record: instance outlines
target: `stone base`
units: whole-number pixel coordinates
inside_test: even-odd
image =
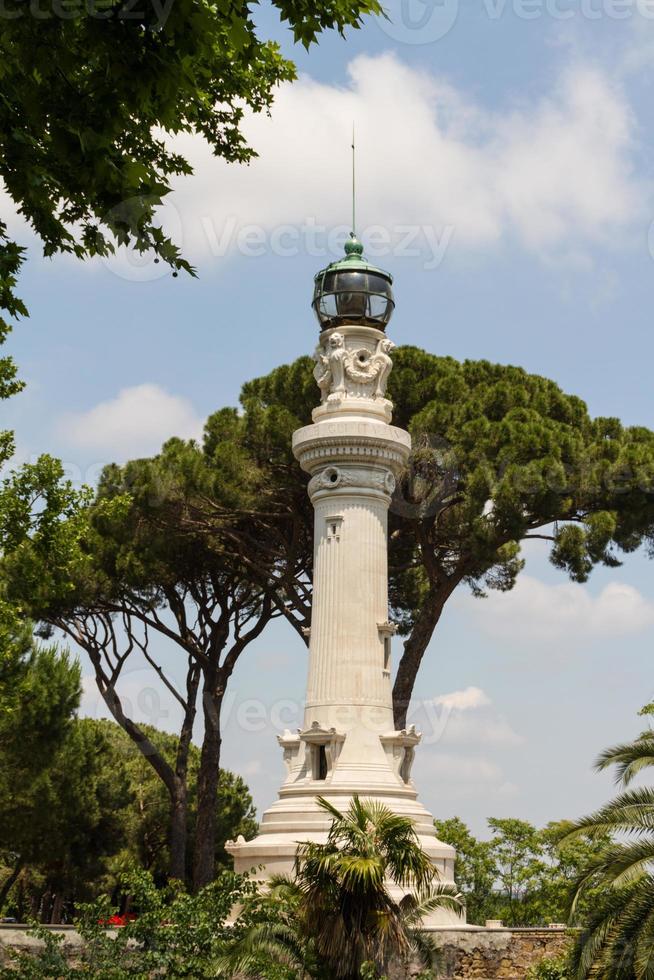
[[[439,841],[435,834],[433,817],[419,801],[415,788],[384,785],[374,788],[374,780],[362,780],[361,789],[313,781],[306,783],[300,788],[284,786],[278,799],[263,815],[259,836],[247,842],[241,837],[235,842],[228,842],[226,848],[233,857],[235,870],[242,873],[251,871],[263,883],[274,874],[292,875],[298,843],[309,841],[325,843],[331,822],[329,815],[318,806],[317,799],[321,795],[342,812],[346,811],[355,793],[362,800],[375,800],[389,807],[393,812],[411,819],[415,825],[421,846],[430,857],[442,882],[453,883],[455,852],[452,847]],[[465,919],[448,910],[440,910],[430,916],[425,926],[465,925]],[[398,902],[405,892],[391,883],[388,888]]]

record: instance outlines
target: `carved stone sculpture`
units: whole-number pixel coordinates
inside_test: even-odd
[[[341,333],[333,332],[327,342],[327,351],[320,344],[313,355],[317,363],[313,373],[321,392],[321,397],[323,402],[329,397],[334,395],[338,396],[345,393],[345,363],[348,353],[345,348],[345,340]]]
[[[379,341],[373,360],[377,371],[374,398],[381,398],[385,397],[388,380],[390,374],[392,370],[393,365],[390,353],[396,346],[390,339],[385,338]]]
[[[368,397],[375,400],[384,398],[392,364],[390,353],[395,346],[388,338],[383,338],[378,341],[376,348],[373,352],[367,347],[346,348],[343,334],[334,331],[328,339],[325,347],[320,343],[313,354],[316,365],[314,369],[314,377],[320,389],[322,402],[341,399],[345,394],[354,397]]]

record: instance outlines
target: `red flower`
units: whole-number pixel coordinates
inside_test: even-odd
[[[125,913],[123,914],[114,914],[107,919],[101,919],[98,924],[110,927],[123,927],[129,923],[135,921],[138,916],[134,913]]]

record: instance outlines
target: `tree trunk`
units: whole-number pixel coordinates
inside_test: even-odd
[[[25,864],[24,858],[19,856],[15,865],[9,876],[4,882],[0,890],[0,910],[2,909],[10,891],[20,874]]]
[[[188,817],[186,780],[176,779],[176,785],[171,795],[171,809],[169,839],[170,858],[169,863],[169,874],[171,878],[177,879],[182,882],[186,882],[186,863],[187,829]]]
[[[64,901],[63,893],[57,892],[54,896],[50,918],[50,924],[53,925],[61,924]]]
[[[193,887],[196,891],[213,881],[215,872],[216,822],[216,801],[219,782],[221,741],[220,720],[223,692],[214,693],[212,686],[206,682],[203,694],[203,708],[205,732],[202,746],[197,788],[198,797],[193,872]]]
[[[99,691],[112,716],[133,742],[163,783],[169,796],[171,808],[171,819],[168,836],[170,851],[169,875],[186,883],[187,822],[188,759],[196,710],[197,689],[199,684],[200,669],[190,654],[186,679],[187,697],[183,703],[184,717],[179,739],[174,769],[143,730],[126,715],[123,705],[113,683],[103,668],[103,646],[97,643],[94,635],[88,636],[79,624],[57,619],[52,624],[61,629],[86,651],[94,668]]]
[[[200,678],[200,666],[189,661],[187,677],[186,708],[177,748],[175,767],[175,775],[177,782],[177,788],[171,796],[171,822],[169,838],[170,854],[170,864],[169,871],[171,878],[176,878],[185,883],[187,879],[186,860],[188,829],[188,762],[196,711],[197,692]]]
[[[97,682],[103,698],[115,720],[132,740],[163,782],[168,792],[171,803],[171,822],[169,838],[170,848],[170,876],[186,882],[187,811],[187,771],[188,745],[185,753],[181,753],[184,761],[182,766],[178,757],[176,770],[172,769],[161,753],[142,730],[126,716],[121,702],[114,689],[105,687],[94,660]]]
[[[39,918],[41,924],[48,924],[50,920],[52,905],[52,889],[50,885],[48,885],[45,892],[42,894],[40,906],[40,914]]]
[[[417,675],[423,656],[432,637],[435,628],[441,616],[446,601],[456,585],[448,583],[447,587],[442,587],[437,590],[431,589],[417,616],[411,633],[404,644],[404,650],[400,660],[393,690],[394,727],[399,730],[406,728],[407,714]]]

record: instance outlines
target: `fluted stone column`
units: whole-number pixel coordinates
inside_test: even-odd
[[[397,477],[407,464],[411,444],[409,433],[391,425],[392,406],[385,396],[393,346],[380,329],[349,324],[322,332],[314,370],[323,403],[313,411],[313,423],[294,432],[292,451],[310,477],[308,491],[314,507],[314,560],[313,601],[304,728],[279,736],[287,771],[278,799],[263,815],[259,836],[251,842],[240,840],[227,846],[240,872],[264,865],[263,877],[279,872],[291,873],[298,841],[324,840],[330,822],[315,800],[321,795],[343,810],[354,794],[379,801],[413,820],[423,848],[428,852],[444,881],[453,881],[454,850],[436,839],[432,815],[419,803],[410,772],[420,736],[413,727],[403,731],[394,730],[391,686],[393,626],[388,615],[387,516]],[[452,913],[438,912],[428,924],[450,924],[455,918]]]

